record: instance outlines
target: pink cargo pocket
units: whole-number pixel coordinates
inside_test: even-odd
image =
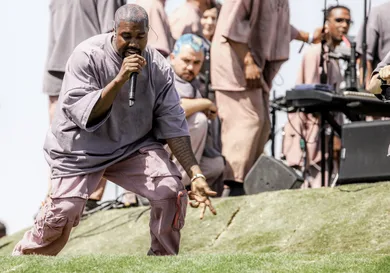
[[[41,239],[42,243],[52,242],[59,238],[62,234],[62,231],[67,222],[66,218],[62,216],[54,216],[53,212],[49,208],[52,203],[46,202],[39,213],[35,221],[35,225],[37,236]]]
[[[160,177],[177,176],[181,178],[181,175],[174,162],[169,158],[169,154],[162,146],[158,145],[154,145],[145,147],[139,149],[139,153],[145,155],[145,169],[144,174],[153,178]]]
[[[186,210],[188,199],[186,190],[183,190],[178,192],[176,203],[176,211],[173,224],[172,226],[173,230],[179,231],[180,230],[184,227],[185,222]]]
[[[64,228],[67,223],[67,221],[66,217],[61,217],[56,216],[58,217],[47,217],[45,220],[43,230],[43,240],[46,242],[52,242],[61,237]]]

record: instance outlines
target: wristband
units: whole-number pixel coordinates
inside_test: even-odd
[[[200,174],[196,174],[191,178],[190,182],[191,180],[191,184],[195,179],[199,178],[203,178],[206,182],[206,177],[202,174],[198,173]]]
[[[310,44],[313,42],[314,36],[312,32],[309,33],[309,34],[307,43]]]

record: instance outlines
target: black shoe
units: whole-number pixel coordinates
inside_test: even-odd
[[[245,193],[243,183],[238,182],[236,181],[230,180],[226,180],[225,179],[224,184],[228,186],[230,190],[229,195],[230,196],[240,196],[245,195]]]
[[[84,213],[92,210],[98,207],[99,206],[98,201],[99,200],[89,199],[88,199],[84,209]]]

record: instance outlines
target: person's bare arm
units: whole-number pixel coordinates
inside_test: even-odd
[[[211,100],[204,98],[197,98],[193,99],[183,98],[181,100],[181,105],[184,111],[187,118],[197,112],[203,112],[209,109],[213,104]]]
[[[366,80],[366,86],[369,82],[374,69],[373,66],[373,62],[371,61],[367,61],[367,65]]]
[[[238,55],[239,59],[244,63],[246,58],[251,58],[253,59],[251,54],[250,51],[248,44],[242,43],[237,42],[230,39],[227,39],[227,40],[229,44],[232,48],[234,52]]]
[[[199,166],[194,154],[192,150],[190,138],[191,137],[185,136],[183,137],[178,137],[174,138],[166,139],[167,143],[173,154],[177,159],[184,169],[190,178],[191,178],[198,174],[203,174]],[[209,187],[207,183],[203,178],[200,177],[193,180],[191,184],[191,190],[188,194],[190,199],[195,201],[195,204],[191,203],[192,206],[197,207],[202,203],[206,205],[204,208],[209,207],[210,211],[214,214],[216,214],[216,211],[213,207],[209,198],[211,196],[215,196],[216,192],[212,191]],[[201,215],[201,220],[204,215],[204,210],[202,210]]]
[[[146,60],[140,55],[135,54],[127,57],[123,60],[122,66],[120,71],[116,77],[104,88],[99,99],[93,108],[90,115],[88,119],[87,125],[90,126],[97,123],[106,115],[113,103],[118,93],[122,87],[128,80],[132,72],[140,73],[141,69],[146,65]]]
[[[294,39],[299,41],[308,42],[309,38],[309,32],[305,32],[305,31],[298,30],[296,38],[295,36]]]
[[[365,86],[364,88],[368,89],[370,83],[371,77],[373,70],[373,66],[372,61],[367,61],[366,64],[365,84]],[[363,70],[362,61],[360,57],[357,61],[357,63],[359,67],[359,80],[360,86],[363,86]]]
[[[123,85],[123,83],[122,83],[116,79],[114,79],[105,87],[99,99],[92,110],[87,123],[87,126],[91,126],[91,125],[99,123],[99,122],[107,113],[112,105],[113,101],[114,101],[117,94]]]
[[[308,42],[309,40],[309,32],[303,31],[298,29],[296,37],[294,37],[294,39],[299,41]],[[322,35],[322,27],[319,27],[314,30],[314,31],[311,43],[318,43],[321,41]]]
[[[232,48],[238,56],[244,65],[245,67],[245,75],[247,83],[247,87],[251,89],[253,88],[257,88],[261,87],[261,70],[255,62],[249,48],[248,44],[247,44],[236,42],[230,39],[226,39]]]

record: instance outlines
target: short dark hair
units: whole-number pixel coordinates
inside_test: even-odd
[[[134,4],[128,4],[121,6],[115,13],[115,30],[116,30],[121,21],[132,22],[140,23],[141,22],[146,22],[146,23],[149,28],[149,20],[148,15],[144,8],[138,5]]]
[[[328,20],[329,19],[331,14],[334,9],[344,9],[348,11],[350,13],[351,13],[350,9],[347,7],[343,5],[332,5],[334,6],[329,6],[326,11],[325,16],[326,20]]]
[[[215,8],[217,9],[217,13],[219,16],[220,11],[222,7],[222,6],[219,2],[215,0],[211,0],[209,4],[209,8],[207,9],[211,9]]]

